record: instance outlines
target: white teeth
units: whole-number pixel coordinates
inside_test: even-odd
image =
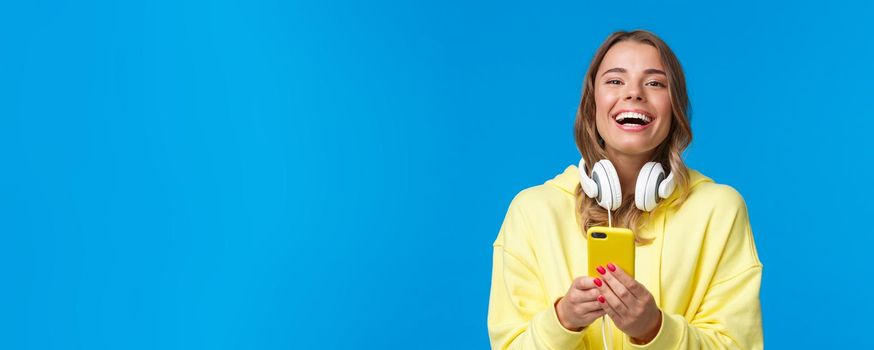
[[[636,119],[641,120],[646,124],[647,124],[651,122],[651,118],[643,114],[632,112],[624,112],[622,113],[621,113],[615,118],[617,122],[620,122],[628,118],[632,118]]]

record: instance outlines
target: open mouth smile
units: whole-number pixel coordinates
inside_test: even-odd
[[[612,119],[620,129],[627,131],[641,131],[647,128],[655,118],[648,112],[640,110],[623,110],[614,115]]]

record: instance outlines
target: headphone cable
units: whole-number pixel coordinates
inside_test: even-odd
[[[612,349],[612,330],[611,333],[610,342],[609,347],[607,341],[606,330],[609,324],[607,320],[607,314],[602,315],[602,339],[605,349],[608,350]],[[611,211],[612,210],[608,209],[608,226],[612,229],[612,216]]]

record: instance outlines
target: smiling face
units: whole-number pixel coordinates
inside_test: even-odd
[[[604,140],[607,153],[613,155],[650,156],[668,135],[671,125],[672,112],[667,77],[657,49],[645,43],[623,41],[616,44],[609,49],[599,67],[594,82],[594,92],[596,111],[596,126],[598,132]]]

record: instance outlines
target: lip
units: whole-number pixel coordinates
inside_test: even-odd
[[[650,126],[654,124],[656,118],[650,113],[644,110],[638,109],[621,109],[612,115],[611,119],[613,120],[615,125],[619,128],[624,131],[631,132],[641,132],[645,130]],[[650,118],[651,118],[651,122],[645,125],[631,125],[633,124],[626,125],[620,124],[617,120],[616,122],[616,117],[623,112],[632,112],[641,114],[645,115]]]

